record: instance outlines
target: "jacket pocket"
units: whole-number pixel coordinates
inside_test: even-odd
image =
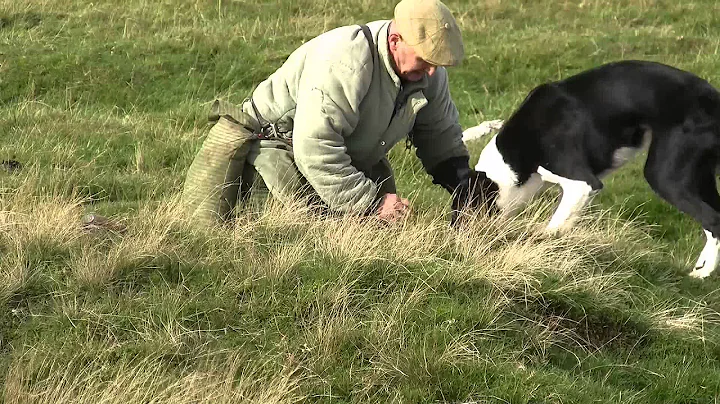
[[[404,138],[412,131],[415,121],[417,115],[422,108],[426,106],[428,102],[423,93],[419,91],[411,94],[401,108],[400,108],[392,119],[386,131],[380,137],[378,149],[382,151],[383,156],[396,144]]]

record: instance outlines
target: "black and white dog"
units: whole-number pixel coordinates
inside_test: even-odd
[[[520,208],[547,183],[559,184],[562,190],[562,198],[547,227],[547,232],[556,233],[570,229],[593,194],[603,187],[601,178],[621,166],[641,150],[649,148],[644,170],[645,178],[657,194],[698,221],[705,231],[707,241],[690,276],[702,278],[708,276],[716,267],[720,245],[720,198],[716,185],[716,168],[720,162],[720,93],[706,81],[690,73],[663,64],[641,61],[621,61],[597,67],[560,81],[543,84],[533,90],[482,151],[472,176],[475,184],[471,192],[457,192],[453,201],[454,218],[461,207],[484,205],[489,209],[511,214]]]

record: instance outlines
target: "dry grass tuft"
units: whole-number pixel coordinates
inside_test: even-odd
[[[169,369],[160,358],[150,357],[139,360],[124,359],[107,362],[111,349],[106,352],[98,352],[93,359],[88,356],[65,362],[51,355],[30,351],[13,361],[8,372],[4,390],[7,404],[21,403],[52,404],[75,403],[101,404],[222,403],[256,403],[279,404],[300,402],[304,397],[297,391],[302,378],[296,368],[272,369],[269,365],[251,361],[241,355],[229,353],[216,354],[197,358],[195,369]]]

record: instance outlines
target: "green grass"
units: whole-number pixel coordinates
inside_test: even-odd
[[[479,217],[459,233],[447,228],[449,195],[432,184],[415,157],[400,146],[391,152],[401,194],[412,198],[415,215],[404,223],[386,228],[348,218],[315,220],[301,207],[270,206],[267,212],[244,216],[230,229],[193,229],[178,211],[176,203],[186,171],[205,135],[208,105],[217,96],[239,103],[256,84],[273,72],[300,43],[330,28],[390,17],[395,1],[325,2],[299,1],[94,1],[0,0],[0,160],[14,158],[25,164],[19,173],[0,172],[0,374],[4,403],[426,402],[431,403],[712,403],[720,401],[720,302],[717,275],[703,281],[686,277],[705,241],[699,225],[656,197],[642,179],[641,158],[611,176],[582,225],[565,237],[549,240],[540,231],[553,201],[543,197],[517,220],[506,222]],[[694,72],[720,87],[719,6],[714,1],[606,0],[562,1],[488,1],[481,2],[447,1],[463,29],[467,58],[463,65],[450,70],[451,88],[464,128],[488,119],[507,118],[534,86],[610,61],[626,58],[662,61]],[[125,221],[127,233],[84,233],[79,226],[82,214],[95,211]],[[474,161],[483,145],[470,145]]]

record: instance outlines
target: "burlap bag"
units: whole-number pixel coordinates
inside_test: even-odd
[[[209,117],[209,122],[214,123],[187,173],[182,194],[182,204],[194,222],[207,225],[225,222],[232,218],[233,213],[242,181],[243,171],[252,142],[258,138],[259,127],[257,122],[238,107],[232,104],[216,100],[213,104]]]

